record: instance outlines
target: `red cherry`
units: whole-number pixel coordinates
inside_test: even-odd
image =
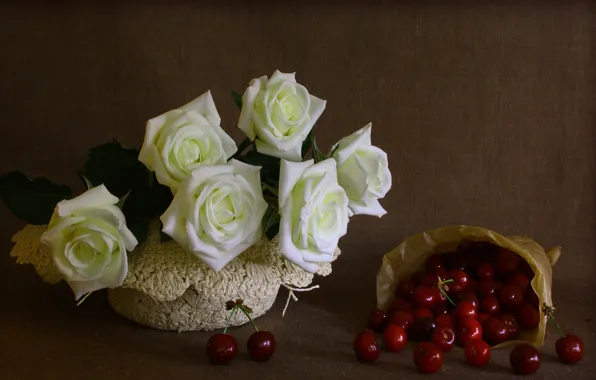
[[[464,290],[459,293],[458,294],[457,299],[458,297],[458,302],[467,301],[471,303],[478,310],[480,307],[480,303],[477,296],[474,292],[470,290],[468,285],[468,289]]]
[[[501,285],[498,281],[491,279],[485,279],[480,282],[479,289],[481,295],[484,296],[491,295],[495,295],[499,289],[500,289]]]
[[[456,315],[459,320],[467,318],[475,318],[476,316],[476,309],[472,303],[467,301],[461,301],[457,306],[455,310],[456,314]]]
[[[529,304],[537,308],[539,307],[540,303],[539,299],[535,291],[530,287],[527,292],[526,295],[526,299]]]
[[[416,286],[420,285],[420,283],[425,274],[424,272],[416,272],[413,276],[412,274],[411,281],[413,282],[414,286],[412,290],[412,291],[414,290]]]
[[[518,312],[517,317],[518,322],[521,328],[526,329],[533,329],[539,326],[540,320],[540,312],[534,307],[527,303],[522,306]]]
[[[512,340],[516,339],[519,334],[519,329],[520,331],[519,325],[516,318],[511,314],[503,314],[499,316],[498,315],[498,319],[504,322],[507,326],[508,331],[508,335],[507,339]]]
[[[393,301],[389,307],[389,311],[392,312],[400,310],[411,312],[413,308],[411,304],[404,299],[400,297],[393,299]]]
[[[464,355],[467,362],[472,366],[481,367],[487,364],[490,360],[491,354],[491,350],[489,345],[485,342],[478,339],[469,341],[465,347]]]
[[[482,339],[482,327],[476,319],[470,318],[460,320],[457,327],[456,334],[457,342],[460,346],[465,347],[467,343],[471,340]]]
[[[397,285],[395,289],[395,296],[407,299],[407,298],[411,297],[413,293],[416,286],[415,286],[414,282],[410,279],[406,279],[401,281],[397,284]]]
[[[455,341],[455,334],[452,327],[448,326],[437,326],[433,332],[431,338],[431,342],[435,344],[444,353],[449,351],[453,348]]]
[[[432,318],[434,316],[431,310],[429,309],[423,308],[421,309],[416,309],[413,313],[414,319],[428,318]]]
[[[443,280],[447,279],[449,272],[444,268],[443,267],[435,269],[434,273],[431,273],[436,277],[434,278],[438,277],[442,279]]]
[[[422,342],[414,349],[413,354],[413,359],[415,364],[417,368],[420,373],[431,374],[436,372],[440,370],[442,366],[443,362],[443,354],[441,350],[435,344],[428,342]]]
[[[211,363],[218,365],[224,365],[229,363],[233,360],[237,353],[237,341],[232,335],[219,333],[211,336],[207,342],[206,351]]]
[[[433,309],[434,315],[437,316],[444,315],[449,313],[449,307],[446,303],[440,302],[441,303],[437,303]]]
[[[501,276],[505,276],[510,273],[516,270],[521,261],[521,257],[514,252],[506,249],[501,249],[496,253],[495,260],[495,269],[497,274]]]
[[[398,352],[402,350],[406,346],[407,340],[407,336],[405,330],[400,326],[392,324],[389,324],[386,328],[383,334],[383,339],[384,345],[387,351],[392,352]]]
[[[483,312],[491,315],[495,315],[500,313],[500,305],[498,300],[495,296],[491,295],[487,295],[482,301],[482,304],[481,309]]]
[[[506,323],[494,317],[488,318],[483,325],[483,337],[485,341],[492,345],[500,344],[504,342],[508,339],[509,335],[508,327]]]
[[[571,364],[579,362],[583,356],[584,346],[582,340],[576,335],[568,334],[558,339],[555,345],[556,352],[558,357],[560,361],[566,364]]]
[[[414,292],[413,297],[415,301],[419,308],[424,308],[431,309],[435,305],[436,301],[436,297],[437,293],[436,288],[432,288],[427,286],[421,285],[416,288]]]
[[[366,362],[373,362],[377,360],[380,356],[380,352],[376,338],[375,333],[371,330],[364,330],[356,335],[353,346],[356,356],[359,361]]]
[[[249,338],[247,342],[247,348],[251,359],[258,362],[263,362],[269,360],[273,355],[275,351],[276,345],[275,337],[270,331],[261,330],[253,333]]]
[[[468,281],[468,285],[465,289],[475,294],[477,294],[479,291],[480,282],[471,277],[470,277]]]
[[[528,262],[524,260],[521,260],[521,262],[518,268],[518,270],[524,274],[530,281],[534,278],[535,274],[533,270]]]
[[[513,370],[513,372],[519,375],[527,375],[535,373],[538,369],[540,365],[540,358],[538,352],[535,347],[529,344],[525,343],[516,346],[512,351],[510,355],[510,364]]]
[[[464,271],[460,270],[456,270],[449,273],[449,278],[453,279],[453,282],[448,283],[449,290],[453,293],[459,293],[467,287],[469,277]]]
[[[379,332],[383,331],[386,326],[388,322],[388,317],[387,313],[381,310],[377,309],[372,312],[369,318],[368,327],[374,331]]]
[[[494,269],[492,264],[488,262],[485,262],[478,267],[477,272],[477,278],[481,281],[486,279],[490,279],[494,278]]]
[[[482,313],[478,313],[476,318],[480,323],[483,327],[484,330],[484,325],[485,321],[491,317],[489,314]]]
[[[425,263],[425,269],[427,274],[430,274],[435,275],[436,270],[439,269],[443,268],[444,262],[443,257],[444,256],[439,254],[435,254],[430,257],[429,257]]]
[[[415,319],[411,333],[411,337],[413,341],[430,341],[431,337],[436,327],[433,317],[426,317],[424,318]]]
[[[530,281],[526,275],[521,272],[517,271],[509,275],[507,280],[507,284],[510,285],[517,285],[519,286],[526,292],[530,286]]]
[[[413,324],[414,318],[412,314],[408,312],[401,310],[397,310],[399,311],[394,312],[391,317],[391,323],[401,327],[406,331],[410,329]]]
[[[453,319],[451,315],[449,314],[444,314],[437,316],[437,317],[435,321],[436,327],[453,327]]]
[[[501,304],[504,308],[511,310],[517,309],[523,305],[524,299],[524,291],[520,286],[516,285],[504,285],[499,292]]]

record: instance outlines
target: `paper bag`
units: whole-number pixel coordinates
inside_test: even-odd
[[[437,253],[441,254],[452,252],[464,241],[488,242],[517,253],[526,261],[534,271],[535,275],[531,282],[531,286],[538,296],[540,303],[540,322],[539,327],[533,330],[523,331],[515,341],[509,341],[493,347],[496,348],[510,345],[520,341],[529,342],[537,346],[543,345],[546,328],[547,319],[542,309],[543,303],[552,306],[551,290],[552,284],[552,268],[561,253],[561,247],[554,247],[546,251],[538,243],[526,236],[505,236],[485,228],[465,225],[457,225],[438,228],[415,235],[405,240],[401,244],[384,255],[382,265],[377,276],[377,306],[386,311],[394,297],[395,287],[400,280],[409,278],[413,274],[423,269],[426,259],[433,254]]]

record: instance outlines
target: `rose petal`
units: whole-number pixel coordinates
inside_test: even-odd
[[[109,205],[116,205],[120,200],[115,196],[111,194],[103,184],[100,185],[88,190],[84,193],[75,198],[68,200],[63,200],[57,204],[57,214],[62,217],[73,215],[78,211],[93,208]]]

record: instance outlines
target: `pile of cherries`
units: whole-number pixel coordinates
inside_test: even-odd
[[[223,333],[213,334],[207,342],[206,351],[207,355],[212,364],[221,365],[229,364],[235,357],[238,351],[238,345],[236,340],[233,335],[227,333],[230,321],[239,310],[245,314],[254,327],[255,331],[249,338],[247,342],[247,347],[250,358],[254,361],[261,362],[267,361],[273,356],[276,345],[274,336],[271,332],[263,330],[259,330],[251,316],[252,310],[239,299],[238,300],[226,302],[226,309],[231,311],[226,323]]]
[[[375,333],[382,333],[382,341],[386,351],[397,352],[404,349],[408,341],[418,342],[413,352],[413,360],[420,373],[434,373],[441,369],[444,355],[457,345],[463,348],[465,359],[470,365],[479,367],[488,364],[491,356],[491,346],[518,339],[523,330],[535,330],[540,323],[539,299],[530,284],[535,274],[529,264],[515,253],[492,244],[483,242],[463,242],[454,252],[446,254],[435,254],[426,261],[424,270],[396,284],[394,299],[387,310],[374,310],[369,319],[368,329],[358,333],[354,341],[354,350],[359,361],[372,362],[378,359],[381,351]],[[510,363],[515,374],[530,374],[536,372],[540,365],[540,357],[535,347],[526,343],[515,345],[510,356]],[[583,342],[575,335],[565,334],[557,324],[562,336],[557,342],[555,348],[561,362],[571,364],[580,361],[583,355]],[[541,306],[544,315],[554,320],[553,308],[545,304]]]

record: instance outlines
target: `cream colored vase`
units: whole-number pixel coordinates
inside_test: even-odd
[[[129,272],[122,286],[108,291],[109,302],[117,313],[142,325],[164,330],[185,331],[213,330],[224,327],[228,313],[224,306],[226,301],[241,298],[252,309],[255,319],[271,308],[282,285],[292,288],[304,288],[311,284],[314,276],[281,257],[278,239],[248,249],[217,273],[172,240],[160,243],[160,232],[157,223],[151,226],[148,239],[129,254]],[[40,237],[46,227],[29,225],[13,236],[14,247],[11,252],[19,264],[32,264],[42,279],[54,285],[62,280],[50,255],[40,243]],[[242,313],[237,313],[229,324],[236,326],[249,322]],[[331,263],[325,263],[319,268],[318,275],[326,276],[331,273]],[[336,248],[334,260],[341,253]]]

